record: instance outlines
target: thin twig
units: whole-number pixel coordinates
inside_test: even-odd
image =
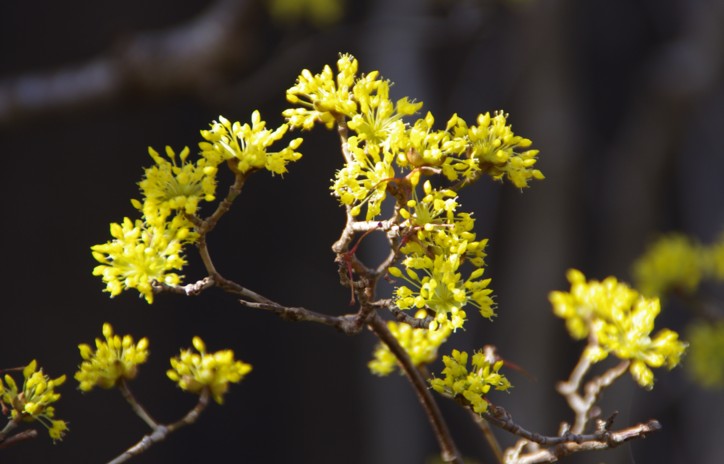
[[[286,307],[273,302],[265,303],[252,302],[240,299],[239,303],[250,308],[267,310],[273,312],[285,320],[311,322],[318,323],[333,327],[342,332],[349,335],[359,333],[364,325],[366,320],[358,313],[338,316],[332,316],[312,311],[302,307]]]
[[[246,180],[246,175],[237,172],[235,175],[234,183],[230,186],[226,196],[217,206],[216,210],[200,224],[198,232],[203,236],[204,236],[213,230],[216,226],[218,222],[230,209],[234,201],[241,193]]]
[[[182,427],[194,423],[208,404],[209,398],[209,391],[207,387],[200,393],[198,402],[183,418],[178,421],[168,425],[158,424],[152,426],[152,432],[146,435],[137,443],[120,455],[108,462],[108,464],[119,464],[127,461],[134,457],[143,453],[156,443],[164,440],[169,434]]]
[[[216,285],[215,281],[210,277],[206,277],[195,282],[184,285],[172,285],[157,281],[151,282],[155,293],[163,292],[167,292],[185,295],[186,296],[196,296],[205,290]]]
[[[410,358],[394,337],[383,320],[376,315],[369,322],[369,328],[390,350],[396,358],[416,393],[430,422],[441,449],[441,456],[444,461],[459,464],[463,463],[461,456],[453,440],[446,423],[437,404],[431,394],[424,379],[412,363]]]
[[[468,408],[471,417],[476,424],[480,429],[484,437],[488,443],[495,456],[498,463],[500,464],[504,464],[504,458],[502,449],[489,424],[482,416],[474,412],[472,409]]]
[[[505,455],[505,462],[509,464],[528,464],[556,462],[563,457],[577,452],[608,449],[613,448],[633,439],[644,438],[649,434],[661,429],[660,422],[653,420],[616,431],[603,433],[600,440],[569,441],[546,449],[536,449],[526,454],[520,454],[525,446],[530,443],[526,440],[522,440],[514,447],[509,449]]]
[[[568,381],[559,383],[557,387],[558,392],[564,397],[575,415],[574,425],[571,429],[572,433],[577,434],[582,433],[591,415],[590,413],[591,409],[595,404],[602,390],[610,385],[627,371],[630,365],[630,361],[622,361],[617,365],[609,369],[601,375],[594,378],[582,386],[583,379],[590,368],[592,364],[584,350]],[[579,393],[582,387],[583,393]]]
[[[135,398],[128,386],[125,379],[121,379],[117,386],[124,398],[130,405],[133,410],[150,428],[154,429],[158,427],[158,424]]]
[[[17,427],[18,421],[11,419],[6,425],[0,433],[0,449],[9,447],[29,439],[33,439],[37,437],[38,433],[36,429],[30,429],[22,431],[10,436],[6,436]]]

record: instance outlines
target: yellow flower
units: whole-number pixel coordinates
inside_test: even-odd
[[[473,356],[471,369],[468,369],[468,353],[453,350],[450,356],[442,356],[445,367],[442,372],[443,378],[435,378],[429,381],[432,388],[439,393],[451,398],[462,397],[476,413],[481,414],[487,411],[488,403],[485,397],[492,388],[496,390],[505,391],[511,388],[511,384],[504,375],[500,374],[499,370],[503,365],[503,361],[498,361],[492,364],[487,360],[482,352],[476,352]]]
[[[400,322],[390,321],[387,324],[390,331],[410,357],[415,366],[432,363],[437,357],[438,349],[448,338],[452,330],[450,325],[443,325],[435,330],[412,327],[408,324]],[[397,365],[396,359],[385,343],[381,343],[376,346],[373,359],[368,364],[369,369],[375,374],[385,376],[391,373]],[[416,313],[415,317],[422,320],[428,314],[422,310]]]
[[[357,103],[353,100],[352,89],[357,75],[358,65],[357,59],[348,54],[342,54],[337,62],[338,73],[335,78],[331,68],[326,64],[321,73],[314,75],[306,69],[300,74],[295,85],[287,90],[287,99],[290,103],[302,106],[285,110],[282,114],[293,128],[311,129],[315,123],[320,122],[330,129],[334,127],[338,116],[345,116],[351,118],[357,111]],[[374,72],[367,75],[376,78],[378,72]]]
[[[209,202],[215,200],[217,166],[203,157],[195,163],[188,162],[189,148],[184,148],[179,155],[180,164],[176,160],[176,155],[172,149],[166,146],[166,154],[170,162],[149,146],[149,153],[156,165],[146,169],[144,179],[139,183],[144,199],[141,209],[148,222],[159,220],[162,224],[173,210],[190,215],[196,214],[199,202],[203,200]]]
[[[662,237],[651,245],[644,254],[634,263],[633,270],[634,279],[638,288],[647,296],[665,296],[667,292],[674,290],[690,293],[696,291],[703,277],[704,272],[705,250],[701,245],[685,235],[673,233]]]
[[[422,102],[412,103],[406,96],[394,103],[389,98],[389,91],[391,84],[388,80],[378,78],[377,72],[366,75],[357,81],[352,90],[354,98],[358,105],[358,111],[351,116],[348,127],[357,133],[360,139],[372,144],[383,145],[387,150],[391,150],[390,135],[404,126],[401,120],[404,116],[412,115],[422,107]]]
[[[285,123],[273,131],[266,128],[266,122],[261,119],[259,111],[253,111],[251,119],[251,125],[238,122],[232,122],[222,116],[211,124],[211,129],[200,131],[205,141],[200,143],[201,155],[213,166],[217,165],[224,161],[228,161],[234,170],[244,174],[257,169],[265,169],[275,174],[283,174],[287,172],[286,165],[290,162],[299,160],[302,155],[295,151],[301,144],[303,139],[297,138],[291,141],[288,146],[277,152],[272,152],[268,150],[270,146],[281,139],[290,127]]]
[[[370,220],[380,214],[382,203],[386,197],[386,190],[388,182],[394,179],[395,173],[392,166],[393,158],[391,153],[383,150],[377,145],[369,144],[359,145],[362,141],[357,137],[353,136],[348,138],[348,148],[352,158],[342,169],[337,172],[332,187],[333,194],[339,197],[341,203],[355,206],[352,210],[353,217],[359,214],[363,205],[367,205],[366,219]]]
[[[568,270],[568,278],[571,284],[570,292],[551,292],[550,298],[555,314],[565,319],[569,332],[573,338],[579,339],[589,336],[588,356],[594,363],[603,360],[611,353],[623,360],[631,360],[630,372],[636,381],[645,388],[653,388],[653,374],[649,367],[657,368],[665,365],[670,369],[678,365],[687,345],[679,340],[677,332],[667,329],[660,330],[652,339],[650,334],[653,330],[655,318],[660,313],[660,304],[657,298],[649,299],[612,277],[608,277],[602,282],[585,280],[585,276],[578,270]]]
[[[67,429],[67,424],[61,420],[55,420],[55,408],[50,405],[60,399],[60,394],[56,392],[55,388],[63,384],[66,379],[65,375],[52,379],[43,374],[42,369],[38,369],[36,360],[32,360],[23,370],[24,381],[21,389],[19,389],[13,378],[7,373],[4,378],[4,383],[0,379],[0,398],[5,407],[9,408],[10,416],[13,420],[30,422],[37,421],[47,428],[53,441],[60,440]]]
[[[234,359],[234,354],[232,350],[223,350],[208,354],[204,342],[198,337],[194,337],[192,342],[198,353],[194,353],[190,350],[182,350],[178,357],[171,358],[170,362],[172,367],[167,373],[168,377],[173,381],[177,383],[180,388],[191,393],[200,394],[202,390],[208,389],[211,395],[218,404],[223,403],[223,396],[228,389],[228,383],[239,383],[251,370],[253,366]]]
[[[185,220],[180,216],[176,216],[170,222],[154,225],[146,224],[140,220],[133,221],[126,217],[122,224],[113,223],[110,228],[111,234],[114,239],[104,244],[95,245],[91,248],[93,256],[100,264],[94,268],[93,275],[101,276],[106,285],[106,290],[113,298],[123,290],[135,288],[143,295],[148,303],[153,303],[153,290],[152,285],[154,281],[175,285],[180,283],[182,276],[172,271],[181,270],[186,263],[183,253],[183,245],[193,237]]]
[[[574,339],[582,339],[588,336],[590,329],[590,324],[593,319],[602,315],[607,319],[614,307],[630,308],[638,297],[638,293],[625,284],[619,282],[613,277],[609,277],[602,282],[594,281],[587,282],[585,276],[578,270],[572,269],[567,272],[567,277],[571,285],[570,292],[555,291],[550,293],[549,298],[553,306],[554,313],[565,320],[569,332]]]
[[[696,382],[707,388],[724,388],[724,320],[714,323],[697,322],[691,325],[687,331],[690,348],[685,365]]]
[[[423,189],[425,195],[421,200],[413,191],[413,198],[407,202],[407,209],[400,210],[400,215],[406,220],[402,223],[403,237],[408,237],[399,251],[405,256],[402,262],[406,272],[392,266],[389,271],[392,276],[405,280],[409,285],[401,285],[395,289],[395,302],[400,309],[427,308],[436,313],[435,320],[438,325],[452,324],[453,329],[461,328],[466,320],[465,306],[469,304],[477,308],[483,317],[490,318],[494,315],[494,304],[489,286],[491,279],[483,278],[486,240],[477,241],[473,231],[474,221],[470,214],[456,212],[457,198],[451,190],[434,190],[429,182],[424,182]],[[475,267],[466,277],[461,271],[461,267],[467,261]]]
[[[78,347],[83,360],[74,377],[79,383],[79,388],[83,391],[89,391],[96,387],[108,389],[113,387],[122,379],[130,380],[136,377],[139,365],[146,362],[148,355],[148,340],[144,337],[136,344],[130,335],[120,336],[114,335],[112,326],[108,323],[104,323],[102,329],[105,340],[95,339],[96,351],[86,344],[80,344]]]
[[[486,173],[496,180],[501,180],[504,176],[518,188],[526,188],[531,179],[541,180],[545,178],[541,171],[533,167],[537,161],[538,150],[524,150],[532,144],[531,140],[515,135],[507,121],[508,115],[498,110],[491,118],[490,113],[480,114],[477,119],[477,125],[468,127],[465,121],[455,115],[448,121],[448,130],[452,130],[453,136],[458,139],[465,139],[469,147],[465,158],[450,158],[443,170],[448,179],[455,180],[460,174],[467,180],[474,180],[482,173]]]

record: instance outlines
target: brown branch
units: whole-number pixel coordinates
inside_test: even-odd
[[[152,432],[146,435],[137,443],[115,458],[108,462],[108,464],[119,464],[127,461],[136,456],[141,454],[157,443],[166,439],[169,434],[184,426],[193,424],[198,418],[203,410],[207,407],[209,399],[209,390],[206,388],[200,393],[198,403],[180,420],[169,425],[157,424],[151,426]],[[143,410],[137,402],[134,411],[137,407]],[[144,421],[151,425],[145,418]]]
[[[184,285],[172,285],[161,282],[155,281],[152,282],[152,286],[155,293],[166,292],[184,295],[187,296],[196,296],[205,290],[216,285],[215,281],[210,277],[206,277],[195,282]]]
[[[500,444],[492,431],[488,422],[480,415],[474,412],[472,409],[468,408],[471,417],[476,424],[480,429],[482,433],[492,450],[499,464],[504,464],[504,456]]]
[[[464,463],[454,442],[439,408],[428,388],[425,380],[413,364],[410,358],[394,337],[383,320],[376,315],[370,319],[368,327],[390,350],[396,358],[416,393],[430,422],[441,449],[442,459],[446,462],[451,462],[459,464]]]
[[[128,386],[128,385],[125,379],[121,379],[117,386],[125,400],[128,402],[132,409],[150,428],[155,429],[159,427],[159,425],[135,398]]]
[[[30,429],[22,431],[10,436],[6,435],[18,426],[18,422],[14,420],[10,420],[0,435],[0,449],[9,447],[29,439],[33,439],[37,437],[38,433],[36,429]]]
[[[240,0],[218,0],[205,11],[189,22],[164,31],[149,32],[130,37],[118,44],[105,54],[82,64],[67,67],[53,72],[24,75],[0,82],[0,124],[35,115],[89,105],[110,100],[133,88],[149,92],[163,92],[176,91],[201,93],[231,65],[251,56],[248,36],[250,28],[245,23],[254,24],[249,13],[255,2]]]
[[[650,421],[613,432],[606,431],[601,433],[600,440],[569,441],[546,449],[538,449],[535,445],[529,453],[521,455],[523,448],[531,444],[526,440],[521,440],[515,447],[508,450],[505,455],[505,462],[509,464],[530,464],[556,462],[563,457],[577,452],[599,450],[613,448],[633,439],[644,438],[649,434],[661,429],[661,425],[655,420]],[[582,438],[587,436],[581,435],[573,438]]]
[[[570,377],[566,382],[562,382],[557,385],[557,390],[566,400],[569,406],[575,414],[574,426],[571,429],[572,433],[582,433],[588,421],[591,416],[590,412],[598,399],[602,390],[608,387],[627,371],[630,365],[630,361],[622,361],[617,365],[609,369],[601,375],[594,378],[584,385],[582,395],[578,392],[582,385],[583,379],[590,368],[592,364],[584,350],[576,366],[572,372]]]
[[[333,327],[343,333],[350,335],[359,333],[364,325],[366,321],[364,314],[359,313],[336,316],[332,316],[312,311],[302,307],[286,307],[273,302],[263,303],[240,300],[239,303],[250,308],[267,310],[273,312],[283,319],[293,321],[300,321],[318,323]]]
[[[391,306],[388,306],[389,311],[390,311],[398,322],[405,323],[409,325],[414,328],[428,329],[431,323],[434,321],[433,317],[428,315],[424,318],[417,318],[412,316],[408,314],[403,311]]]
[[[213,230],[222,216],[226,214],[230,209],[234,201],[241,193],[247,176],[238,172],[235,175],[234,183],[229,188],[229,190],[226,196],[218,205],[215,211],[209,217],[197,224],[196,224],[198,233],[204,236]],[[236,172],[233,168],[232,171]]]

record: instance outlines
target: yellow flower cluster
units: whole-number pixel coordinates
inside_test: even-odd
[[[724,388],[724,320],[716,323],[707,323],[701,322],[693,324],[687,329],[687,337],[690,345],[685,366],[689,371],[696,382],[705,387],[712,388]]]
[[[663,236],[651,244],[643,255],[633,264],[633,275],[637,286],[644,295],[665,297],[667,293],[678,291],[687,294],[692,294],[697,290],[702,280],[724,281],[724,234],[714,243],[707,246],[686,235],[678,233],[671,233]]]
[[[467,317],[463,308],[469,304],[476,306],[482,315],[489,318],[494,314],[489,279],[483,277],[485,240],[477,240],[473,231],[474,221],[470,213],[458,212],[458,199],[456,191],[419,181],[422,175],[442,174],[456,184],[455,190],[489,174],[495,180],[506,178],[519,188],[526,187],[531,179],[543,179],[542,173],[534,168],[538,151],[529,149],[531,141],[514,134],[503,112],[481,114],[474,125],[469,126],[457,115],[452,116],[444,130],[434,129],[435,119],[430,113],[410,123],[404,120],[420,111],[422,104],[405,97],[393,102],[389,96],[391,82],[381,77],[378,71],[358,76],[358,61],[350,55],[344,54],[338,59],[336,73],[328,65],[317,75],[305,69],[287,92],[287,100],[295,106],[282,112],[290,126],[307,130],[319,122],[330,129],[337,126],[343,135],[343,149],[346,163],[335,175],[330,188],[353,217],[363,215],[368,222],[378,217],[389,192],[395,195],[401,220],[399,225],[404,271],[394,267],[389,269],[391,275],[408,282],[395,290],[395,302],[400,309],[429,309],[435,313],[436,325],[449,325],[454,329],[462,327]],[[472,264],[472,269],[462,273],[464,263]],[[416,191],[421,184],[423,192]]]
[[[500,374],[499,370],[503,365],[503,361],[498,361],[492,364],[487,360],[482,352],[477,352],[473,354],[471,370],[468,366],[468,353],[453,350],[450,356],[442,356],[445,367],[442,372],[443,378],[435,378],[429,381],[431,386],[435,391],[448,397],[464,401],[477,413],[481,414],[487,411],[488,403],[486,396],[491,389],[505,391],[511,388],[511,384],[504,375]]]
[[[101,276],[106,285],[106,290],[113,297],[119,294],[125,289],[136,288],[148,303],[152,303],[154,295],[152,285],[154,281],[175,285],[181,282],[182,276],[175,272],[182,269],[186,262],[183,256],[183,247],[193,236],[182,216],[177,216],[171,221],[156,226],[137,219],[134,223],[128,218],[124,218],[123,224],[111,223],[110,230],[113,241],[91,247],[93,256],[100,264],[94,268],[93,275]]]
[[[284,124],[272,131],[266,128],[266,122],[262,120],[259,111],[253,111],[251,119],[251,125],[238,122],[232,122],[220,115],[218,122],[214,121],[211,125],[211,129],[200,132],[205,141],[200,143],[201,155],[213,165],[217,165],[226,160],[235,172],[246,174],[253,170],[265,169],[275,174],[283,174],[287,172],[286,165],[290,162],[299,160],[302,155],[295,151],[301,144],[303,139],[299,138],[293,139],[288,146],[277,152],[268,151],[270,146],[281,139],[288,130],[288,126]]]
[[[390,331],[410,357],[415,366],[432,363],[437,357],[438,349],[447,339],[452,331],[450,325],[444,325],[435,329],[412,328],[409,324],[392,321],[388,321],[387,325]],[[396,358],[385,344],[381,343],[376,346],[373,359],[368,364],[369,369],[375,374],[381,376],[389,375],[397,365]],[[415,318],[424,319],[428,315],[423,309],[416,313]]]
[[[155,164],[145,170],[144,177],[139,184],[143,200],[132,200],[132,204],[144,217],[134,221],[126,217],[122,224],[111,224],[112,241],[92,247],[93,256],[100,264],[93,271],[94,275],[101,276],[112,297],[127,289],[136,288],[149,304],[153,302],[153,282],[175,285],[181,284],[182,276],[177,273],[186,263],[183,253],[184,246],[197,241],[199,237],[192,219],[198,215],[201,201],[211,202],[215,200],[218,166],[225,162],[236,176],[247,176],[252,170],[265,169],[275,174],[285,174],[287,163],[300,159],[301,155],[295,151],[303,141],[300,137],[278,152],[269,151],[270,146],[279,140],[288,130],[286,123],[274,130],[268,130],[258,111],[253,111],[250,125],[232,122],[221,116],[218,122],[212,122],[210,130],[200,131],[204,141],[199,143],[200,155],[196,161],[189,160],[189,149],[185,148],[177,155],[170,147],[166,147],[165,157],[149,146],[149,153]]]
[[[448,123],[448,130],[452,131],[454,137],[466,142],[465,158],[451,158],[450,163],[443,166],[443,171],[449,179],[454,180],[461,176],[468,181],[477,179],[481,174],[486,173],[496,180],[501,180],[504,176],[517,187],[526,188],[530,179],[542,180],[544,176],[540,170],[533,168],[537,161],[538,150],[518,150],[528,148],[532,144],[531,140],[515,135],[507,121],[508,115],[499,110],[491,117],[490,113],[480,114],[477,119],[477,125],[468,127],[467,123],[455,114]]]
[[[162,225],[173,212],[181,212],[190,216],[197,212],[201,200],[212,202],[215,198],[217,165],[204,158],[199,158],[195,163],[188,160],[190,150],[186,146],[179,154],[179,164],[172,148],[167,146],[165,151],[170,163],[150,146],[148,152],[156,164],[145,170],[144,179],[138,184],[145,199],[143,203],[134,200],[134,205],[141,211],[148,222],[155,224]]]
[[[370,220],[378,215],[388,182],[395,178],[394,163],[400,168],[411,170],[423,167],[439,168],[447,178],[454,181],[461,177],[467,182],[475,181],[485,172],[497,180],[506,177],[519,188],[526,187],[530,179],[543,179],[542,173],[534,167],[538,150],[523,150],[531,146],[531,141],[515,135],[507,123],[507,116],[499,111],[492,117],[487,113],[478,117],[477,124],[470,127],[455,114],[449,121],[445,130],[433,130],[434,118],[430,113],[410,125],[403,121],[403,117],[411,116],[422,107],[422,103],[414,103],[405,97],[394,103],[389,99],[390,82],[381,78],[377,70],[357,78],[358,61],[350,55],[341,55],[337,63],[336,77],[330,66],[325,66],[321,73],[315,75],[305,69],[298,78],[296,84],[287,91],[287,99],[298,107],[288,109],[283,112],[291,127],[311,129],[315,123],[322,123],[328,128],[343,124],[356,133],[346,141],[347,165],[338,172],[332,186],[333,193],[346,205],[353,206],[352,215],[360,214],[362,205],[367,205],[366,219]]]
[[[80,344],[78,347],[83,360],[74,377],[79,383],[79,388],[83,391],[89,391],[96,387],[107,389],[115,387],[119,380],[124,379],[130,380],[136,377],[139,365],[146,362],[148,355],[148,340],[144,337],[136,343],[130,335],[120,336],[114,334],[112,326],[108,323],[104,323],[102,329],[104,340],[96,338],[95,343],[95,352],[88,344]]]
[[[613,277],[609,277],[602,281],[586,281],[585,277],[579,270],[569,270],[567,276],[572,288],[569,292],[551,291],[550,298],[554,312],[558,316],[565,319],[568,330],[573,338],[578,339],[589,337],[589,346],[585,354],[594,362],[604,360],[610,352],[621,359],[632,361],[630,371],[635,380],[644,388],[652,388],[654,378],[650,367],[658,368],[664,365],[671,370],[679,363],[687,345],[679,340],[677,332],[667,329],[660,330],[652,339],[651,334],[654,327],[654,321],[660,311],[659,300],[645,298],[625,284],[619,282]]]
[[[399,212],[405,220],[401,225],[407,236],[407,242],[399,249],[405,256],[402,263],[405,267],[405,273],[393,266],[389,270],[390,274],[405,281],[410,285],[402,285],[395,289],[396,303],[400,309],[427,308],[435,312],[435,325],[449,325],[454,329],[462,328],[466,319],[465,306],[469,304],[477,308],[483,317],[490,318],[494,315],[492,293],[489,287],[490,279],[483,278],[486,240],[477,241],[473,232],[474,220],[469,213],[455,213],[458,197],[449,189],[433,189],[430,182],[426,181],[423,186],[424,197],[420,199],[414,191],[412,199],[407,202],[407,208]],[[466,261],[476,268],[465,277],[461,271],[461,266]],[[412,176],[414,185],[418,176]]]
[[[170,360],[172,368],[166,372],[170,379],[178,384],[180,388],[191,393],[200,394],[203,390],[207,389],[215,401],[219,404],[223,403],[223,395],[227,392],[229,383],[238,383],[252,370],[251,365],[235,360],[233,350],[224,350],[213,353],[207,353],[204,342],[198,337],[194,337],[191,342],[198,353],[194,353],[190,350],[182,350],[179,356]]]
[[[633,274],[637,286],[646,296],[664,296],[668,291],[677,290],[686,293],[693,293],[698,287],[702,278],[702,265],[704,254],[703,247],[687,236],[673,233],[660,238],[649,247],[645,254],[634,263]]]
[[[60,394],[55,391],[56,387],[62,385],[66,379],[65,375],[52,379],[42,373],[42,369],[38,369],[36,360],[32,360],[23,370],[24,381],[20,389],[14,380],[8,373],[4,377],[4,382],[0,379],[0,398],[5,408],[9,409],[10,418],[15,421],[39,422],[48,429],[52,441],[60,440],[68,429],[66,421],[54,419],[56,410],[52,404],[60,398]]]

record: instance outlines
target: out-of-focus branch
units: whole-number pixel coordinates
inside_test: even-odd
[[[18,433],[10,436],[6,438],[4,436],[0,442],[0,449],[9,447],[19,443],[26,440],[36,438],[38,434],[37,430],[33,429],[28,429],[30,430],[25,430]],[[15,423],[12,420],[11,423]]]
[[[253,19],[250,14],[253,2],[246,0],[219,0],[190,22],[165,30],[138,34],[118,44],[106,54],[84,63],[45,73],[31,74],[0,80],[0,124],[43,113],[81,107],[112,99],[131,89],[156,93],[174,91],[198,92],[209,86],[231,65],[237,65],[250,55],[249,32]]]

